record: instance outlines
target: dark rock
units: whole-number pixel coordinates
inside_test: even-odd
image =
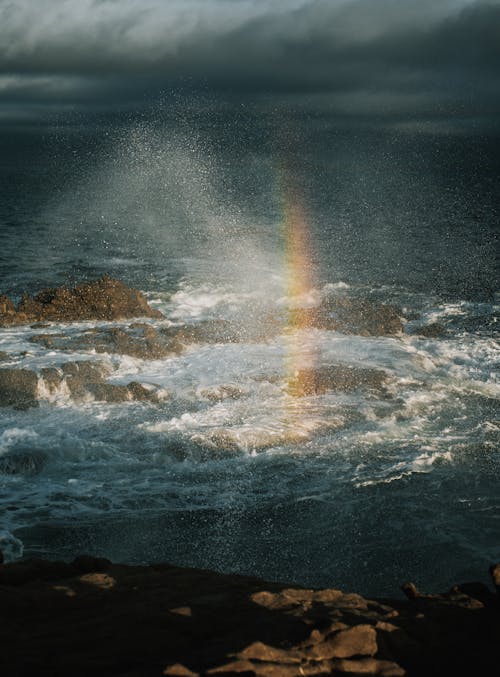
[[[408,599],[417,599],[420,595],[420,593],[417,588],[415,584],[411,582],[407,582],[401,586],[401,589]]]
[[[50,335],[50,341],[47,335],[36,336],[30,339],[52,349],[76,351],[81,350],[92,350],[98,353],[115,353],[128,355],[142,359],[157,359],[180,354],[184,349],[186,344],[174,335],[168,336],[159,332],[153,326],[142,324],[134,324],[127,328],[116,327],[106,328],[95,328],[91,330],[85,330],[78,334],[66,335]],[[76,368],[72,373],[76,374]]]
[[[160,312],[150,307],[142,293],[137,290],[127,287],[123,282],[104,275],[96,281],[79,284],[72,288],[64,287],[45,289],[34,297],[24,295],[16,309],[11,301],[5,296],[0,297],[0,324],[19,324],[27,322],[37,322],[52,321],[67,322],[89,320],[113,320],[136,317],[148,317],[157,318],[162,317]]]
[[[314,327],[322,329],[339,331],[343,333],[377,336],[382,335],[392,335],[400,333],[403,328],[402,317],[402,311],[395,306],[364,299],[359,299],[340,296],[326,298],[317,307],[294,309],[290,311],[289,323],[292,327],[301,328],[309,328]]]
[[[63,364],[61,368],[61,372],[72,397],[76,399],[85,399],[86,395],[90,393],[89,386],[102,383],[105,376],[109,375],[112,371],[111,367],[104,362],[100,361],[77,361]],[[56,378],[54,374],[53,380],[56,384]]]
[[[97,382],[101,381],[112,372],[112,369],[109,365],[102,361],[77,361],[63,364],[61,368],[64,375],[76,376],[84,382]]]
[[[0,318],[7,317],[15,315],[16,311],[16,307],[8,297],[4,294],[0,294]]]
[[[47,454],[39,450],[16,449],[8,452],[0,457],[0,474],[13,475],[35,475],[39,473],[45,465],[47,458]]]
[[[382,389],[387,379],[386,373],[380,370],[339,365],[331,365],[329,366],[297,370],[294,376],[289,380],[287,388],[288,393],[295,396],[304,396],[324,393],[330,390],[336,390],[346,392],[354,391],[359,388],[370,388],[378,390]]]
[[[379,621],[375,627],[377,631],[378,643],[379,649],[383,654],[392,656],[397,655],[404,655],[416,659],[422,652],[422,646],[420,641],[414,637],[410,637],[403,627],[401,628],[389,622]]]
[[[39,344],[49,349],[58,348],[61,341],[69,341],[70,339],[67,335],[60,333],[48,333],[46,334],[37,334],[30,337],[29,341],[33,343]]]
[[[234,384],[222,384],[217,386],[202,388],[199,392],[200,396],[207,399],[212,402],[217,402],[229,399],[239,399],[245,394],[243,389]]]
[[[436,338],[442,336],[446,331],[444,326],[438,323],[434,323],[418,328],[418,334],[423,337],[428,338]]]
[[[82,574],[97,572],[106,572],[112,565],[111,561],[105,558],[86,555],[81,555],[76,557],[71,564],[75,570]]]
[[[54,367],[49,367],[47,368],[41,368],[40,374],[50,393],[56,392],[59,388],[62,382],[63,378],[63,374],[62,370]]]
[[[21,586],[36,581],[56,580],[62,578],[67,578],[75,575],[75,571],[71,565],[63,562],[52,562],[38,558],[33,558],[8,565],[4,565],[0,570],[0,585],[11,586]]]
[[[478,601],[483,604],[490,604],[495,601],[495,597],[487,586],[481,582],[470,582],[456,586],[451,590],[462,596]]]
[[[332,665],[333,669],[332,674],[350,674],[358,677],[361,675],[375,675],[378,677],[404,677],[407,673],[401,666],[394,662],[372,658],[361,658],[357,659],[347,659],[333,660]]]
[[[176,342],[166,342],[162,341],[157,331],[152,327],[146,325],[141,327],[136,327],[130,332],[120,328],[112,328],[102,335],[103,343],[97,344],[93,341],[96,350],[100,352],[107,352],[124,354],[143,359],[161,359],[173,353],[180,352],[181,348]]]
[[[74,400],[85,400],[91,397],[98,401],[104,401],[112,403],[126,402],[132,400],[153,402],[158,403],[158,396],[155,387],[147,387],[137,382],[132,382],[127,385],[118,385],[105,382],[104,378],[112,372],[110,365],[100,361],[78,361],[63,364],[61,368],[45,368],[41,370],[41,375],[50,393],[56,392],[64,381],[71,396]]]
[[[90,384],[85,380],[76,375],[69,375],[64,379],[68,389],[72,398],[76,400],[80,400],[84,399],[88,395],[88,391],[87,386]]]
[[[129,401],[133,398],[127,386],[123,385],[118,385],[106,383],[92,383],[85,386],[85,390],[91,394],[96,401],[104,401],[110,403],[119,403]]]
[[[4,351],[0,351],[0,362],[8,360],[10,356],[9,355],[8,353]]]
[[[500,595],[500,563],[499,563],[492,565],[490,568],[490,575],[492,579],[494,585],[496,589],[498,594]]]
[[[147,388],[142,384],[138,382],[134,381],[128,384],[127,387],[132,399],[136,401],[158,402],[158,396],[155,390]]]
[[[37,398],[38,382],[38,375],[31,371],[26,369],[0,369],[0,406],[12,406],[18,409],[25,409],[31,407],[38,406]]]
[[[70,363],[66,363],[61,366],[61,370],[65,376],[79,376],[79,365],[74,362],[68,362]]]

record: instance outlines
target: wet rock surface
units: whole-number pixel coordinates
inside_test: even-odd
[[[348,392],[363,388],[382,390],[387,380],[386,372],[376,369],[339,365],[328,365],[330,366],[297,370],[293,377],[288,382],[287,391],[293,396],[302,396],[322,394],[330,390]]]
[[[17,409],[26,409],[30,407],[37,406],[38,378],[34,372],[26,369],[0,369],[0,406],[12,406]]]
[[[72,288],[64,287],[45,289],[33,297],[25,295],[16,307],[6,296],[0,296],[0,326],[49,321],[68,322],[88,320],[113,320],[137,317],[163,317],[160,312],[150,307],[142,293],[107,275],[103,275],[99,280],[79,284]]]
[[[68,351],[87,351],[91,350],[100,353],[127,355],[141,359],[153,360],[180,354],[189,341],[182,331],[176,332],[159,330],[145,323],[134,323],[127,327],[110,327],[87,329],[81,332],[68,334],[54,333],[35,334],[30,338],[31,342],[41,345],[49,349]]]
[[[39,401],[55,396],[64,391],[76,402],[92,400],[111,403],[119,403],[131,401],[156,402],[160,399],[157,390],[154,386],[133,381],[128,384],[113,384],[105,380],[113,371],[111,365],[102,361],[82,361],[63,363],[60,367],[50,367],[42,368],[39,373],[26,369],[0,369],[0,406],[11,406],[20,410],[39,406]]]
[[[4,648],[0,654],[0,668],[7,675],[116,675],[129,676],[250,675],[299,677],[305,675],[378,675],[384,677],[460,675],[492,675],[497,673],[500,612],[498,595],[482,584],[463,584],[444,594],[427,595],[417,592],[407,600],[374,600],[335,589],[312,590],[265,582],[252,578],[188,569],[162,564],[147,567],[115,565],[103,558],[80,556],[71,563],[35,559],[0,565],[0,634]],[[491,569],[494,580],[497,576],[498,566]]]
[[[402,312],[397,306],[366,299],[351,298],[344,296],[330,296],[322,300],[319,305],[311,308],[301,308],[291,311],[290,325],[297,327],[308,328],[312,327],[327,330],[333,330],[348,334],[355,334],[369,336],[393,335],[401,333],[403,329]]]

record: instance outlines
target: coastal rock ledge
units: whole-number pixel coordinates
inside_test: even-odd
[[[422,595],[411,582],[403,586],[408,600],[375,600],[334,589],[314,590],[263,582],[257,579],[161,564],[148,567],[116,565],[103,558],[80,556],[70,564],[35,559],[0,565],[0,673],[11,676],[30,675],[58,677],[99,675],[129,677],[149,677],[165,675],[177,677],[245,675],[297,677],[308,675],[376,675],[383,677],[465,675],[498,675],[500,635],[499,564],[491,570],[496,592],[481,583],[459,585],[444,595]]]
[[[79,284],[72,288],[67,287],[49,288],[34,296],[24,295],[17,306],[5,295],[0,295],[0,326],[5,326],[47,321],[68,322],[91,320],[102,320],[109,321],[139,317],[161,318],[162,314],[149,306],[146,299],[142,293],[107,275],[103,275],[99,280]]]

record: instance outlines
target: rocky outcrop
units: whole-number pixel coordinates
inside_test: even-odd
[[[366,299],[353,298],[345,296],[328,296],[318,306],[307,308],[301,308],[290,311],[290,324],[295,327],[302,328],[314,328],[339,331],[343,333],[371,336],[394,335],[403,331],[402,311],[396,306]]]
[[[492,675],[497,673],[500,608],[497,595],[483,584],[458,585],[448,593],[439,595],[411,594],[409,600],[376,600],[334,589],[314,590],[263,582],[258,579],[176,567],[165,563],[148,567],[115,565],[103,558],[80,556],[71,563],[30,560],[0,565],[0,624],[3,649],[0,653],[0,670],[10,677],[32,674],[58,676],[120,675],[124,677],[223,675],[256,675],[264,677],[302,677],[306,675],[369,675],[383,677],[415,677],[433,675]]]
[[[36,343],[50,349],[71,351],[90,350],[100,353],[127,355],[141,359],[160,359],[179,354],[185,349],[186,343],[190,341],[182,333],[178,334],[170,329],[159,330],[146,323],[134,323],[126,327],[109,327],[86,329],[79,333],[66,334],[54,333],[35,334],[30,339],[31,343]]]
[[[0,406],[11,406],[17,409],[25,409],[38,406],[40,399],[50,399],[63,391],[76,401],[92,400],[113,403],[132,401],[157,402],[161,399],[155,387],[133,381],[126,385],[109,383],[105,380],[113,370],[108,363],[100,361],[76,361],[66,363],[59,367],[42,368],[39,374],[31,370],[23,369],[0,369]]]
[[[292,378],[288,380],[287,389],[288,393],[294,396],[302,396],[322,394],[330,390],[348,392],[363,388],[383,390],[387,377],[385,372],[377,369],[340,365],[331,365],[323,367],[311,368],[297,370]]]
[[[127,286],[122,282],[105,275],[95,281],[79,284],[72,288],[64,287],[45,289],[33,297],[24,295],[17,307],[5,296],[0,296],[0,326],[47,321],[70,322],[88,320],[114,320],[137,317],[148,317],[157,318],[162,317],[160,312],[150,307],[142,293]]]
[[[38,377],[34,372],[26,369],[6,369],[0,369],[0,406],[12,406],[18,409],[26,409],[30,407],[37,406],[37,399]]]

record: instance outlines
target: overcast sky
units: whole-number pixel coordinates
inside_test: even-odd
[[[500,115],[500,0],[479,1],[473,0],[0,0],[0,121],[54,111],[135,108],[180,88],[207,93],[216,100],[283,100],[301,105],[322,106],[344,116],[468,117],[475,120]]]

